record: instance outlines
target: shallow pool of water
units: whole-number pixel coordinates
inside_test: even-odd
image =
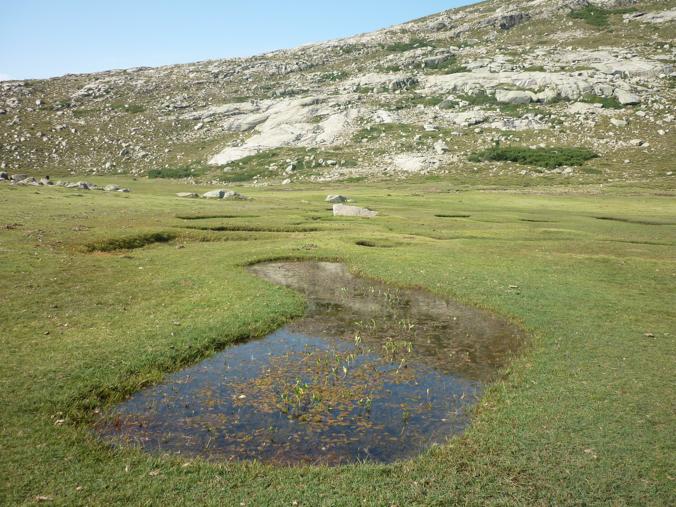
[[[168,377],[164,383],[142,390],[112,409],[96,426],[102,436],[113,443],[137,445],[149,451],[195,455],[222,460],[254,460],[284,464],[340,464],[365,460],[388,462],[411,457],[461,431],[470,423],[468,409],[480,397],[484,385],[491,380],[523,341],[520,329],[485,312],[436,297],[424,291],[397,288],[352,275],[343,264],[320,262],[276,262],[252,266],[251,272],[268,280],[301,291],[309,301],[306,316],[265,337],[234,346],[198,364]]]

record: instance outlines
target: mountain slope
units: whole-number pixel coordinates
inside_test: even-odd
[[[33,81],[0,83],[0,162],[4,171],[38,175],[126,173],[185,177],[206,181],[234,181],[260,184],[352,178],[387,178],[423,174],[449,174],[466,179],[515,179],[521,181],[596,182],[618,180],[660,180],[671,177],[676,141],[674,134],[676,1],[631,2],[571,0],[510,2],[493,0],[450,11],[372,33],[243,59],[219,60],[156,68],[140,68]],[[573,160],[532,164],[507,155],[515,161],[481,161],[487,158],[506,158],[504,153],[481,152],[497,145],[540,149],[546,159],[552,146],[590,150],[597,158],[578,166]]]

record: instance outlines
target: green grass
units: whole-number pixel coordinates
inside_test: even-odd
[[[210,168],[197,164],[190,164],[181,166],[152,169],[147,172],[147,176],[152,179],[181,179],[191,177],[198,177],[204,175]]]
[[[262,178],[268,178],[281,177],[287,167],[292,164],[295,166],[294,173],[311,174],[318,171],[320,167],[319,160],[334,160],[343,167],[353,167],[358,164],[352,157],[351,153],[338,151],[298,148],[276,148],[246,157],[227,166],[225,171],[219,178],[224,181],[233,183],[250,181],[257,177]],[[321,116],[315,121],[322,121]]]
[[[349,77],[349,73],[342,71],[338,70],[336,71],[326,72],[319,75],[319,82],[334,82],[341,81]]]
[[[464,188],[459,193],[456,181],[335,184],[294,188],[237,189],[255,198],[244,202],[217,202],[174,198],[186,186],[170,181],[93,177],[95,184],[116,182],[133,190],[126,196],[92,192],[71,200],[67,189],[0,187],[3,222],[24,224],[2,232],[0,275],[0,407],[0,504],[31,504],[46,496],[56,505],[422,505],[674,505],[674,326],[673,283],[676,209],[672,194],[660,198],[652,188],[622,187],[568,188],[565,194],[540,187],[528,192]],[[149,455],[131,448],[112,449],[96,440],[89,427],[98,410],[238,340],[272,331],[303,311],[304,300],[294,292],[251,276],[242,266],[265,258],[340,258],[356,272],[398,285],[423,287],[439,295],[489,309],[523,325],[531,343],[481,399],[468,432],[414,459],[390,465],[364,464],[334,468],[277,467],[256,463],[214,463],[185,456]],[[225,215],[259,215],[248,222],[265,228],[296,229],[322,216],[320,232],[218,232],[208,241],[192,241],[188,234],[177,240],[184,248],[160,242],[129,251],[85,252],[85,246],[167,230],[182,223],[175,216],[204,216],[204,222],[227,226]],[[323,199],[327,193],[345,193],[358,203],[383,211],[375,220],[334,220]],[[465,216],[469,218],[438,218],[433,215]]]
[[[473,95],[468,94],[459,96],[460,99],[467,102],[471,105],[477,106],[492,105],[497,105],[499,104],[495,96],[496,95],[490,95],[483,91]]]
[[[75,118],[85,118],[93,115],[100,112],[100,110],[94,109],[78,109],[72,111]]]
[[[582,8],[568,13],[571,18],[585,21],[588,24],[597,28],[604,28],[609,26],[610,16],[628,13],[637,11],[633,8],[608,9],[592,6],[586,6]]]
[[[603,108],[608,109],[623,109],[624,107],[619,101],[616,97],[603,97],[591,94],[583,97],[581,101],[583,102],[595,104],[602,104]]]
[[[146,107],[138,104],[116,103],[112,103],[111,107],[114,111],[127,112],[125,113],[136,114],[141,113],[146,111]]]
[[[384,46],[385,51],[392,53],[406,52],[415,49],[426,47],[435,46],[432,42],[426,39],[420,38],[412,38],[407,41],[400,41]]]
[[[456,57],[452,57],[447,60],[443,62],[436,65],[430,66],[426,66],[424,70],[428,74],[450,74],[463,72],[467,72],[468,69],[464,66],[458,63]]]
[[[496,161],[507,161],[525,165],[529,165],[536,166],[548,169],[553,169],[562,166],[579,166],[583,164],[587,161],[599,157],[595,153],[588,149],[584,148],[571,148],[567,147],[547,148],[540,148],[532,149],[527,147],[513,146],[505,147],[498,146],[472,154],[468,159],[473,162]]]
[[[473,95],[461,95],[459,98],[473,106],[487,106],[495,108],[506,114],[516,115],[526,113],[529,109],[529,105],[501,103],[496,99],[495,95],[490,95],[484,92]]]

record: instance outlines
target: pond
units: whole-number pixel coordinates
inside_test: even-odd
[[[169,453],[219,460],[256,460],[278,464],[314,464],[337,465],[362,461],[389,462],[412,457],[464,430],[470,422],[470,408],[523,342],[523,334],[517,327],[489,313],[440,298],[421,290],[401,289],[351,274],[344,264],[324,262],[270,262],[249,267],[253,274],[301,292],[308,301],[305,315],[268,336],[232,346],[205,361],[169,376],[163,384],[144,389],[110,410],[96,427],[106,440],[118,445],[135,445],[152,452]]]

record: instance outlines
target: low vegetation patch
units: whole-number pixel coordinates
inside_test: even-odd
[[[100,110],[96,109],[78,109],[73,111],[73,114],[75,118],[83,118],[88,117],[96,113],[100,112]]]
[[[154,243],[165,243],[174,240],[178,235],[168,232],[157,232],[155,233],[139,234],[125,237],[101,240],[88,244],[84,249],[89,252],[109,252],[119,250],[128,250],[141,248]]]
[[[413,38],[408,41],[404,41],[396,42],[383,47],[385,50],[392,53],[405,52],[415,49],[426,47],[435,46],[432,42],[422,38]]]
[[[345,71],[333,71],[329,72],[319,74],[319,82],[335,82],[340,81],[346,79],[350,75]]]
[[[183,166],[171,167],[152,169],[148,171],[147,176],[152,179],[181,179],[191,177],[198,177],[204,175],[209,169],[208,167],[199,165],[185,165]]]
[[[438,106],[444,102],[444,98],[440,96],[426,96],[414,94],[412,95],[405,96],[393,104],[390,108],[392,110],[399,110],[412,108],[421,105],[427,107],[434,107]]]
[[[631,8],[609,9],[605,9],[592,6],[586,6],[580,9],[572,11],[569,15],[571,18],[585,21],[589,25],[599,28],[603,28],[609,25],[609,21],[610,15],[617,14],[623,14],[633,12],[637,9]]]
[[[616,97],[603,97],[591,94],[586,95],[582,98],[582,102],[596,104],[601,104],[603,108],[608,109],[623,109],[624,107],[619,101]]]
[[[498,102],[498,101],[494,95],[490,95],[485,92],[483,92],[473,95],[463,95],[458,98],[474,106],[491,106],[496,108],[506,114],[514,116],[519,116],[528,112],[530,105],[526,104],[511,104]]]
[[[289,167],[294,175],[298,173],[313,174],[313,170],[319,171],[322,167],[334,165],[344,167],[356,167],[357,161],[347,154],[337,151],[327,151],[315,149],[295,148],[277,148],[246,157],[228,165],[220,179],[226,182],[239,182],[248,181],[258,178],[264,178],[281,177]]]
[[[141,113],[146,111],[146,108],[143,106],[138,104],[112,103],[111,107],[114,111],[118,111],[133,114]]]
[[[488,105],[496,105],[498,104],[497,100],[494,95],[490,95],[485,92],[475,94],[471,95],[462,95],[458,97],[471,105],[479,106]]]
[[[525,165],[531,165],[541,167],[548,169],[553,169],[562,166],[580,166],[586,161],[599,157],[595,152],[585,148],[570,148],[566,147],[550,148],[533,148],[515,146],[507,147],[495,146],[495,147],[472,154],[468,159],[473,162],[496,161],[507,161]]]
[[[428,74],[450,74],[463,72],[467,72],[468,70],[466,67],[458,63],[456,57],[452,57],[447,60],[437,64],[433,65],[427,65],[424,70]]]
[[[372,141],[384,136],[390,136],[409,137],[418,134],[423,135],[424,131],[419,125],[406,124],[400,123],[385,123],[381,124],[377,124],[361,129],[354,134],[353,138],[354,142]],[[430,135],[435,133],[426,133]]]

